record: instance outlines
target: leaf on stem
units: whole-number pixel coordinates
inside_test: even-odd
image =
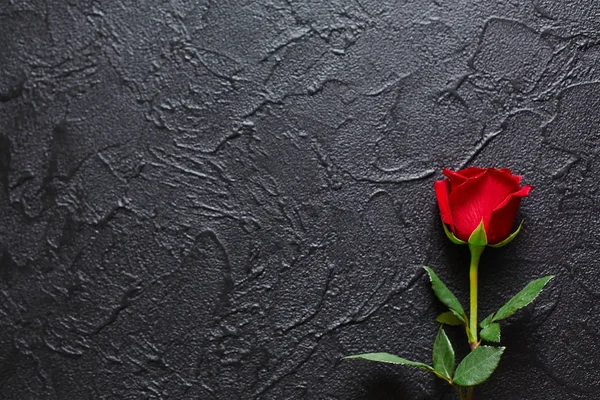
[[[488,315],[482,322],[481,320],[480,326],[481,328],[485,328],[487,326],[491,323],[494,316],[493,312],[492,314]]]
[[[498,321],[512,316],[515,312],[531,303],[540,293],[545,286],[554,276],[547,276],[530,282],[527,286],[511,299],[494,314],[492,321]]]
[[[395,364],[411,366],[417,367],[425,370],[432,371],[434,370],[433,367],[423,363],[411,361],[388,353],[380,352],[382,353],[368,353],[349,356],[343,357],[343,359],[362,359],[370,361],[377,362]]]
[[[480,333],[480,335],[481,339],[486,340],[484,341],[499,343],[500,341],[500,325],[497,323],[491,323],[483,328]]]
[[[454,295],[447,287],[438,277],[431,268],[426,266],[424,267],[428,274],[435,294],[442,303],[449,307],[454,314],[461,322],[466,323],[466,315],[459,301]]]
[[[504,347],[479,346],[464,358],[457,368],[453,380],[454,383],[460,386],[473,386],[481,383],[488,379],[496,368],[504,351]]]
[[[441,314],[437,317],[435,321],[440,323],[443,324],[454,326],[463,325],[464,323],[458,318],[456,316],[452,311],[448,311]]]
[[[433,350],[433,367],[435,371],[444,376],[450,380],[454,371],[455,363],[455,354],[453,348],[449,339],[442,328],[440,329],[434,343]]]

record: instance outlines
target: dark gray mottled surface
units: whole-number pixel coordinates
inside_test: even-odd
[[[367,0],[161,1],[132,2],[0,0],[0,398],[7,399],[321,399],[326,400],[455,399],[450,388],[419,370],[338,360],[343,355],[380,349],[428,362],[436,328],[433,318],[442,309],[433,297],[421,265],[430,264],[466,304],[468,254],[443,237],[431,185],[444,166],[457,168],[469,165],[511,167],[536,188],[520,210],[527,225],[513,246],[484,253],[481,277],[482,316],[490,312],[532,279],[552,272],[558,276],[538,300],[504,327],[503,342],[508,348],[496,375],[479,390],[479,399],[596,399],[600,390],[599,300],[600,218],[600,5],[595,1],[534,0],[530,1]],[[467,351],[464,334],[450,332],[462,355]]]

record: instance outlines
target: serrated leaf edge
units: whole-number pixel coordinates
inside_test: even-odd
[[[462,321],[456,315],[456,313],[451,310],[442,313],[437,316],[435,320],[436,322],[450,326],[460,326],[466,324]],[[441,318],[446,314],[456,318],[456,322],[452,322],[452,323],[442,321]]]
[[[365,353],[353,355],[342,357],[342,359],[360,359],[371,362],[376,362],[397,365],[403,365],[415,367],[434,372],[434,368],[424,363],[408,360],[390,353],[380,352],[375,352],[373,353]],[[405,362],[384,361],[376,360],[368,358],[367,356],[376,354],[383,354],[390,355],[396,357]]]
[[[496,343],[500,343],[501,336],[500,325],[501,324],[495,323],[491,323],[481,330],[480,335],[481,339],[490,342]],[[498,336],[496,337],[487,336],[484,332],[492,327],[492,325],[498,325]],[[488,337],[483,337],[486,336]]]
[[[433,355],[433,359],[434,371],[435,371],[444,376],[447,380],[451,380],[454,372],[455,366],[455,353],[451,343],[443,328],[440,327],[438,334],[434,342]],[[435,368],[436,362],[435,358],[438,339],[446,342],[445,344],[449,347],[452,357],[452,364],[449,371],[442,371]]]
[[[503,347],[483,346],[478,347],[481,348],[492,348],[499,349],[501,350],[499,354],[500,356],[501,357],[504,352],[504,350],[507,348]],[[456,369],[455,373],[453,377],[453,382],[460,386],[464,386],[457,382],[456,381],[457,373],[459,369],[460,365],[460,364],[459,364]],[[483,382],[488,379],[491,374],[490,372],[490,375],[483,380],[479,382],[471,384],[465,385],[468,386],[477,385]],[[484,361],[495,356],[496,352],[491,355],[486,359]],[[499,359],[498,362],[494,368],[494,371],[497,366],[499,362],[500,358]],[[467,371],[470,371],[475,367],[474,365],[472,368]],[[466,358],[461,361],[461,364],[463,363]]]
[[[435,295],[443,304],[447,306],[452,313],[461,321],[466,324],[468,319],[465,312],[464,313],[464,308],[458,299],[435,273],[431,268],[427,266],[423,266],[424,270],[425,269]],[[448,291],[454,298],[460,307],[462,312],[462,314],[454,310],[448,305],[442,302],[439,298],[433,287],[433,280],[432,273],[439,281]]]
[[[530,305],[543,291],[546,287],[549,282],[556,276],[554,275],[549,275],[544,277],[536,279],[530,282],[520,291],[512,297],[499,309],[494,313],[491,321],[489,322],[491,323],[505,319],[511,317],[517,311]],[[527,286],[534,282],[538,280],[545,279],[545,278],[549,278],[548,279],[540,290],[527,304],[522,307],[517,308],[511,315],[499,319],[495,319],[499,311],[505,306],[514,298],[520,294]]]

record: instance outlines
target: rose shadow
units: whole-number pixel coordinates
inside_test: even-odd
[[[447,399],[452,399],[452,390],[445,382],[434,380],[434,391],[433,396],[423,393],[419,393],[421,389],[416,386],[409,380],[400,376],[381,375],[375,378],[363,381],[363,386],[366,392],[363,396],[352,397],[352,400],[425,400],[434,399],[438,400]],[[412,389],[408,389],[409,385]]]
[[[405,386],[406,383],[399,377],[382,376],[365,383],[366,395],[360,400],[397,400],[410,398],[411,394],[409,390]]]

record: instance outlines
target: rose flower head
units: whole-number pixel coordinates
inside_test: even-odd
[[[435,182],[434,186],[442,220],[447,234],[453,242],[463,244],[467,242],[482,223],[485,234],[486,244],[500,246],[506,244],[516,236],[518,230],[511,235],[511,230],[514,224],[519,206],[522,198],[527,197],[533,186],[521,186],[521,176],[515,175],[508,169],[482,168],[470,167],[455,172],[445,168],[443,172],[447,178]]]

